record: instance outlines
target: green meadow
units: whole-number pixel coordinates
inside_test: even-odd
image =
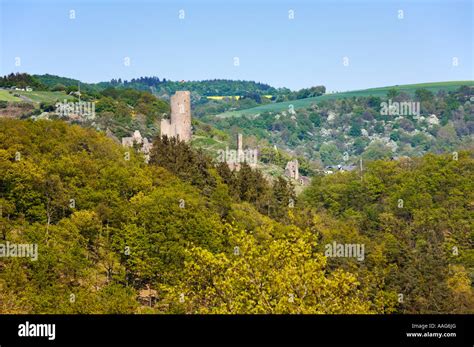
[[[70,100],[72,101],[76,99],[75,97],[68,95],[63,92],[41,91],[29,91],[31,92],[23,91],[14,91],[4,90],[0,90],[0,100],[5,101],[11,102],[15,102],[30,101],[35,103],[39,103],[43,102],[48,103],[52,103],[58,101]],[[28,100],[23,100],[19,97],[13,95],[17,94],[25,97]]]
[[[216,116],[219,117],[230,117],[244,115],[253,115],[265,112],[280,112],[289,109],[292,104],[294,109],[310,107],[313,104],[325,100],[339,99],[344,98],[374,96],[385,97],[388,91],[393,89],[413,95],[417,89],[427,89],[434,93],[436,93],[441,90],[450,91],[455,90],[462,86],[474,86],[474,81],[450,81],[448,82],[441,82],[425,83],[405,85],[399,85],[344,92],[330,94],[326,94],[316,97],[302,99],[276,103],[269,104],[242,110],[222,113]]]

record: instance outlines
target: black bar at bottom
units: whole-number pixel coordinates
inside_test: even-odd
[[[0,320],[0,343],[2,347],[12,345],[66,345],[77,344],[98,345],[183,344],[261,344],[360,345],[417,345],[474,346],[474,315],[225,315],[42,315],[1,315]],[[54,340],[52,326],[43,324],[54,324]]]

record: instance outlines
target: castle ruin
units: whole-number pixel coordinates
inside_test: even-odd
[[[176,93],[170,97],[171,114],[170,119],[161,119],[160,136],[176,137],[181,141],[189,142],[191,139],[191,108],[190,91],[176,91]]]
[[[150,158],[150,152],[152,148],[152,142],[150,142],[147,138],[143,138],[139,130],[135,130],[132,136],[130,137],[126,137],[122,138],[122,146],[127,147],[134,147],[136,144],[139,148],[138,147],[139,152],[143,153],[145,157],[145,162],[149,163],[148,162]]]
[[[296,180],[299,180],[300,175],[299,174],[299,164],[297,159],[295,159],[293,160],[288,162],[285,169],[285,175]]]
[[[257,149],[244,149],[243,142],[243,135],[239,133],[237,136],[237,150],[230,150],[226,145],[226,150],[219,150],[219,156],[218,161],[225,161],[231,171],[240,171],[242,163],[244,162],[252,168],[257,168],[257,159],[258,153]]]
[[[238,133],[237,140],[237,158],[242,158],[244,157],[243,144],[243,135],[240,133]]]
[[[242,134],[238,134],[237,139],[237,150],[231,149],[227,145],[224,151],[222,148],[217,151],[218,155],[216,159],[219,162],[225,162],[228,166],[230,170],[235,171],[240,171],[242,163],[246,163],[248,165],[252,168],[256,168],[258,160],[258,150],[254,149],[246,148],[244,151],[243,144],[243,138]]]

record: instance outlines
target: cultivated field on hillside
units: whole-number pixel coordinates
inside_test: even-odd
[[[339,93],[327,94],[316,97],[302,99],[263,105],[248,109],[222,113],[216,116],[219,117],[228,117],[244,115],[252,115],[270,111],[271,112],[279,112],[290,109],[292,104],[294,109],[305,108],[315,103],[325,100],[358,97],[376,96],[381,97],[386,97],[388,91],[393,89],[413,95],[417,89],[426,89],[436,94],[439,90],[452,91],[457,89],[462,86],[474,86],[474,81],[450,81],[448,82],[441,82],[425,83],[405,85],[391,86],[344,92]]]

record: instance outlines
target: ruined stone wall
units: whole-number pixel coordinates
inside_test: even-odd
[[[296,180],[298,180],[300,176],[299,175],[299,164],[297,159],[294,160],[290,161],[289,161],[286,166],[285,171],[285,175]]]
[[[171,108],[171,124],[174,124],[175,128],[175,135],[180,137],[178,138],[183,141],[187,141],[191,140],[191,108],[190,91],[177,91],[171,98],[170,102]]]
[[[161,122],[160,133],[161,136],[167,135],[169,137],[179,137],[180,140],[187,142],[191,140],[192,133],[191,132],[191,108],[190,91],[178,91],[170,98],[171,114],[170,120],[164,118]]]
[[[257,168],[257,159],[258,153],[256,149],[250,149],[248,148],[244,150],[243,141],[243,135],[239,133],[237,136],[237,150],[230,150],[227,146],[223,156],[231,171],[240,171],[241,167],[244,162],[248,164],[252,168]]]
[[[237,137],[237,147],[238,151],[243,151],[243,136],[240,132]]]
[[[174,128],[171,127],[171,124],[169,119],[162,119],[160,125],[160,135],[161,137],[165,135],[169,137],[173,137],[175,136],[175,132]]]

